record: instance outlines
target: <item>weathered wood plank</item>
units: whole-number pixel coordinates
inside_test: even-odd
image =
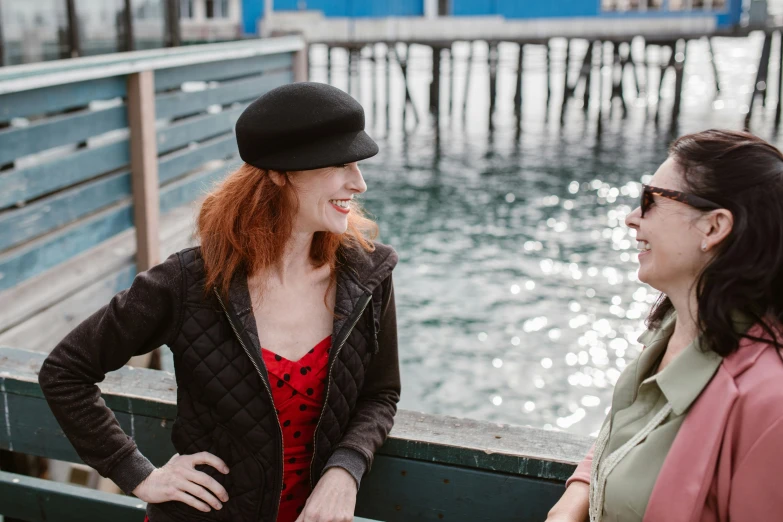
[[[177,151],[160,157],[159,162],[159,174],[160,184],[164,185],[188,172],[195,170],[209,161],[218,160],[224,160],[238,155],[235,136],[232,132],[200,143],[193,147]]]
[[[157,145],[160,154],[172,151],[194,142],[217,136],[233,130],[234,124],[247,104],[241,104],[240,106],[217,113],[189,118],[158,130],[157,135]]]
[[[131,227],[133,223],[130,200],[128,199],[86,218],[66,226],[61,229],[9,250],[0,256],[0,291],[7,289],[45,271],[115,235]],[[171,210],[175,207],[201,197],[206,187],[217,179],[221,173],[220,168],[196,173],[162,188],[160,194],[160,206],[162,213]],[[230,168],[222,169],[224,175]]]
[[[7,289],[29,278],[39,274],[127,229],[132,226],[132,211],[129,199],[115,205],[45,236],[14,248],[0,255],[0,291]]]
[[[389,456],[384,454],[378,456],[369,474],[363,479],[357,500],[356,514],[389,522],[432,521],[445,520],[459,522],[540,522],[546,519],[548,512],[565,490],[563,483],[539,480],[523,476],[445,465],[439,461],[431,462]]]
[[[130,160],[128,138],[101,146],[79,149],[67,155],[49,159],[39,164],[20,169],[15,169],[0,173],[0,209],[22,202],[28,201],[49,193],[68,187],[129,164]]]
[[[155,70],[155,86],[156,92],[179,87],[182,83],[190,81],[220,81],[247,76],[255,75],[276,70],[290,68],[292,63],[292,55],[289,51],[284,53],[250,57],[238,59],[174,67]]]
[[[79,107],[85,107],[91,102],[97,100],[106,100],[126,96],[126,82],[124,77],[108,77],[88,81],[38,88],[30,90],[0,94],[0,121],[8,121],[13,118],[55,113],[68,109]]]
[[[136,264],[140,271],[145,271],[160,262],[160,255],[158,231],[160,209],[159,200],[158,155],[156,144],[156,119],[155,108],[154,75],[153,71],[143,71],[128,76],[128,119],[130,126],[131,160],[131,175],[133,199],[134,223],[137,243]]]
[[[0,131],[0,164],[9,163],[20,157],[33,154],[59,146],[77,143],[98,135],[111,131],[128,127],[126,109],[123,105],[100,110],[87,110],[76,113],[47,118],[25,127],[11,127]],[[0,104],[4,103],[0,96]]]
[[[0,252],[68,224],[129,197],[131,193],[131,179],[128,172],[120,172],[58,193],[53,196],[42,199],[30,205],[0,213]]]
[[[0,471],[0,515],[33,522],[84,522],[85,513],[89,513],[90,520],[97,520],[117,522],[138,522],[144,519],[145,503],[136,498],[98,491],[78,486],[66,484]]]
[[[36,316],[47,322],[51,307],[79,293],[91,291],[92,283],[133,264],[135,249],[135,239],[133,230],[127,230],[89,250],[70,259],[53,270],[39,275],[0,293],[0,303],[14,303],[14,306],[0,307],[0,344],[26,346],[23,342],[24,336],[22,333],[18,338],[21,342],[17,345],[13,332],[8,340],[1,334]],[[192,236],[194,226],[193,222],[197,204],[180,206],[161,216],[161,250],[165,256],[189,246],[194,240]],[[78,315],[83,312],[72,307],[70,302],[65,303],[67,314]]]
[[[567,433],[556,432],[404,411],[399,411],[389,440],[378,454],[409,460],[435,462],[440,464],[561,482],[567,478],[589,448],[592,439]],[[114,411],[139,415],[156,415],[169,419],[175,415],[176,401],[175,391],[166,389],[168,383],[174,382],[169,374],[151,370],[125,368],[108,376],[100,386]],[[7,348],[0,348],[0,368],[8,368],[5,383],[7,392],[31,397],[40,396],[36,373],[44,355]]]
[[[203,112],[211,105],[226,105],[233,102],[242,102],[251,101],[274,88],[291,82],[293,78],[292,72],[288,70],[282,70],[224,83],[216,87],[206,89],[201,91],[187,92],[182,91],[165,94],[161,94],[156,97],[156,113],[159,118],[171,118]]]
[[[191,176],[178,180],[166,185],[165,190],[161,196],[160,207],[162,212],[166,212],[172,209],[204,196],[212,187],[215,183],[223,178],[238,165],[237,161],[232,162],[228,162],[217,168],[206,170],[196,175]]]

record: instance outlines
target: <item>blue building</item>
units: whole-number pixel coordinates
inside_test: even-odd
[[[613,21],[647,19],[666,19],[674,21],[692,18],[712,18],[716,29],[724,33],[741,25],[743,16],[743,0],[561,0],[551,1],[527,0],[308,0],[243,0],[243,30],[248,35],[257,34],[258,23],[266,10],[273,10],[274,14],[301,11],[320,12],[324,18],[346,18],[357,19],[399,17],[477,17],[498,16],[510,21],[528,21],[552,19],[595,19]],[[746,0],[746,11],[753,11],[753,7],[764,7],[755,11],[766,13],[766,1]]]

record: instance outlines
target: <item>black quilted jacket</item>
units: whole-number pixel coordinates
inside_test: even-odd
[[[102,400],[97,385],[107,373],[124,365],[130,359],[166,343],[173,351],[176,375],[178,412],[172,430],[172,443],[180,455],[207,451],[223,459],[231,470],[226,476],[209,466],[196,466],[222,484],[230,495],[222,510],[203,513],[178,502],[148,505],[147,513],[152,522],[203,520],[243,522],[275,522],[282,488],[282,438],[260,349],[245,273],[236,274],[228,296],[205,292],[203,263],[198,247],[176,253],[158,266],[137,275],[132,284],[68,334],[53,350],[40,369],[39,382],[53,413],[82,459],[129,493],[155,469],[121,428]],[[373,253],[345,248],[340,253],[333,332],[326,400],[317,422],[310,482],[316,482],[326,468],[337,466],[345,468],[359,481],[391,429],[400,391],[395,308],[391,275],[398,255],[389,247],[378,243]]]

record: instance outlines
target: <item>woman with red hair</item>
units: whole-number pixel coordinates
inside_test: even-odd
[[[237,121],[236,134],[243,165],[206,197],[197,220],[200,246],[178,252],[159,265],[137,275],[133,283],[65,337],[45,360],[38,379],[57,420],[83,460],[147,503],[147,519],[151,522],[188,521],[280,522],[352,521],[359,484],[392,426],[400,391],[394,295],[391,274],[398,257],[392,248],[373,241],[378,227],[364,216],[354,197],[367,189],[357,162],[376,154],[379,148],[365,132],[362,106],[340,90],[323,84],[299,83],[276,88],[249,105]],[[137,355],[149,352],[164,343],[172,349],[175,364],[178,413],[170,434],[177,455],[158,469],[143,456],[102,401],[96,383]]]

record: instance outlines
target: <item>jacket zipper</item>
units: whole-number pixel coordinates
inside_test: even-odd
[[[313,455],[311,459],[310,470],[310,482],[311,490],[314,489],[314,482],[313,467],[317,448],[317,444],[320,425],[323,417],[328,400],[333,368],[336,361],[343,346],[352,332],[368,305],[372,298],[372,295],[366,295],[360,311],[357,315],[346,334],[337,347],[332,356],[332,362],[330,363],[326,386],[326,394],[315,432],[313,444]]]
[[[278,493],[274,516],[271,520],[276,520],[278,515],[280,501],[282,494],[283,473],[284,461],[284,446],[282,430],[271,390],[258,365],[243,341],[230,316],[227,309],[222,300],[217,290],[213,290],[225,314],[231,328],[238,341],[249,358],[256,370],[269,395],[269,396],[275,416],[280,438],[280,461],[281,465],[280,472],[280,490]]]

